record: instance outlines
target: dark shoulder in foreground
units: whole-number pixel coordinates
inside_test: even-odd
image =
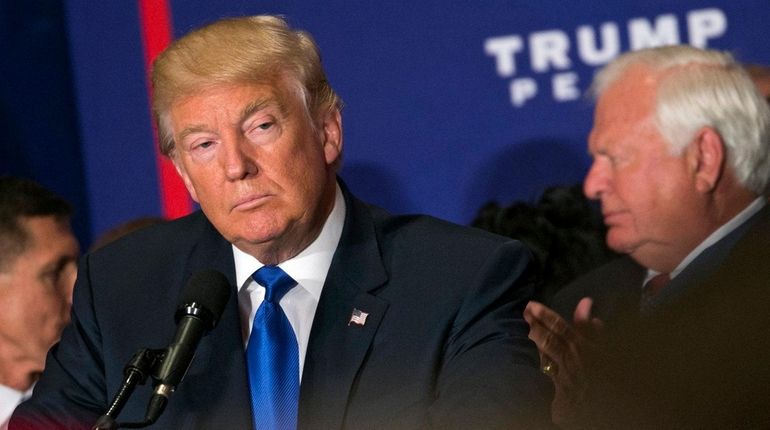
[[[93,252],[91,257],[99,259],[123,255],[127,252],[134,253],[141,251],[155,255],[162,256],[181,249],[192,247],[203,233],[212,232],[218,234],[205,216],[200,210],[174,220],[147,226],[123,236]]]

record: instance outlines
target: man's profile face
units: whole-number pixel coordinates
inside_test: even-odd
[[[14,260],[7,271],[0,273],[0,291],[3,310],[0,314],[0,334],[19,351],[23,351],[24,359],[37,362],[42,371],[47,351],[59,338],[64,325],[69,322],[72,293],[77,271],[77,262],[79,247],[67,221],[62,221],[52,216],[38,216],[21,218],[22,227],[29,233],[29,242],[26,250]]]
[[[694,180],[689,173],[686,156],[672,156],[665,140],[658,130],[654,118],[655,89],[658,81],[655,75],[638,66],[630,69],[604,92],[597,103],[594,125],[589,137],[589,151],[594,160],[584,183],[584,191],[589,198],[600,200],[604,221],[607,226],[607,245],[615,251],[631,254],[638,261],[660,252],[675,243],[693,220],[692,207]]]
[[[335,174],[332,166],[339,156],[341,148],[341,126],[338,113],[324,117],[315,129],[299,95],[287,90],[284,86],[254,85],[217,86],[181,99],[172,105],[169,116],[175,142],[174,161],[191,195],[221,234],[231,243],[262,260],[271,257],[255,255],[261,252],[255,250],[292,248],[290,253],[296,254],[316,236],[333,204]]]

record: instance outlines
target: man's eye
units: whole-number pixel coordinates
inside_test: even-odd
[[[52,270],[47,270],[41,274],[41,278],[46,285],[53,288],[57,284],[58,278],[60,273],[58,269],[50,269]]]
[[[197,145],[198,148],[205,149],[213,145],[215,143],[212,141],[206,141]]]
[[[267,121],[263,122],[255,123],[254,125],[247,129],[246,136],[251,140],[257,142],[257,141],[261,142],[273,135],[277,129],[276,126],[276,122],[272,121]]]

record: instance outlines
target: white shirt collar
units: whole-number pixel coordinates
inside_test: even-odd
[[[7,428],[8,421],[14,410],[19,404],[30,396],[34,386],[23,392],[0,384],[0,428]]]
[[[333,256],[339,242],[344,224],[346,210],[344,198],[340,186],[336,185],[334,206],[326,220],[318,237],[306,248],[296,256],[279,264],[279,266],[318,301],[332,261]],[[236,272],[236,281],[240,292],[247,284],[253,273],[264,265],[252,256],[232,245]]]

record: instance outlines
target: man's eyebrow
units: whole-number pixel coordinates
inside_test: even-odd
[[[260,98],[252,101],[245,106],[242,110],[239,118],[240,122],[244,122],[247,118],[255,113],[264,109],[269,105],[272,104],[272,100]]]
[[[275,106],[282,115],[286,115],[287,111],[285,105],[278,100],[272,97],[270,98],[259,98],[247,104],[241,111],[239,118],[239,123],[242,123],[254,114],[271,106]],[[183,140],[188,135],[198,132],[206,132],[211,131],[203,124],[194,124],[183,129],[179,134],[179,141]]]
[[[272,106],[276,107],[282,115],[286,116],[286,107],[280,101],[275,98],[260,98],[253,101],[246,105],[242,110],[240,116],[240,122],[242,123],[255,113],[265,109]]]
[[[238,121],[242,124],[254,114],[260,111],[271,107],[275,107],[281,115],[285,117],[288,113],[288,107],[276,97],[267,97],[265,98],[259,98],[246,105],[241,111],[240,120]]]
[[[242,109],[237,123],[243,123],[248,117],[272,104],[278,105],[278,103],[271,99],[260,98],[249,103]],[[183,140],[188,135],[198,132],[205,132],[209,131],[205,125],[201,124],[194,124],[183,129],[179,134],[179,140]]]
[[[177,138],[181,141],[187,136],[194,133],[199,132],[203,132],[208,131],[207,128],[203,125],[191,125],[182,130],[179,134],[179,138]]]

